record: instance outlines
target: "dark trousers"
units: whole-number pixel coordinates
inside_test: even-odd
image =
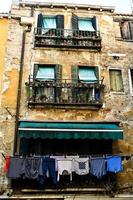
[[[52,180],[53,184],[56,184],[57,183],[57,179],[55,167],[55,159],[53,158],[44,158],[43,161],[42,165],[43,173],[43,177],[41,176],[39,181],[41,185],[45,183],[45,179],[47,171],[49,172],[49,175]]]

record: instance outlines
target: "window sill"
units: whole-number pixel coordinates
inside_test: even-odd
[[[125,39],[118,37],[116,37],[116,40],[126,42],[133,42],[133,40]]]
[[[110,91],[111,94],[120,95],[125,95],[125,92],[120,92]]]

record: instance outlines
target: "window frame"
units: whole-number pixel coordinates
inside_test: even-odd
[[[119,68],[110,67],[108,71],[109,79],[109,85],[110,93],[115,94],[125,94],[124,82],[123,81],[123,69]],[[121,75],[122,81],[123,91],[112,91],[111,88],[111,83],[110,74],[110,70],[119,71],[121,71]]]
[[[131,96],[133,96],[133,82],[131,74],[131,69],[133,74],[133,67],[132,67],[128,69],[129,80],[129,84],[130,92]]]
[[[128,42],[133,42],[133,31],[131,30],[130,23],[132,22],[133,24],[133,20],[123,20],[125,21],[121,21],[120,24],[120,31],[121,37],[123,41],[128,41],[126,42],[130,41]],[[123,32],[122,27],[123,27],[125,22],[129,23],[128,24],[127,26],[129,30],[129,33],[128,33],[130,37],[131,38],[124,38],[123,36]]]

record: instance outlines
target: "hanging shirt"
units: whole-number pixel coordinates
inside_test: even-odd
[[[109,156],[106,158],[107,162],[107,171],[108,171],[112,172],[117,173],[123,170],[122,161],[121,157],[119,156]]]
[[[64,156],[50,156],[50,158],[54,158],[55,160],[55,168],[57,172],[58,170],[58,160],[61,160],[65,158]]]
[[[72,182],[72,174],[73,168],[72,163],[72,159],[69,159],[65,158],[63,159],[57,160],[58,174],[58,179],[57,177],[58,182],[59,180],[60,175],[70,175],[70,179]]]
[[[23,165],[21,171],[21,172],[24,176],[25,177],[31,179],[38,179],[38,177],[43,175],[42,164],[42,158],[40,157],[28,157],[27,159],[26,157],[23,163]]]
[[[9,171],[8,169],[7,177],[12,179],[16,179],[21,177],[21,171],[24,160],[24,158],[16,157],[11,157],[10,162]]]
[[[95,158],[91,158],[90,161],[90,173],[95,176],[99,179],[106,174],[106,164],[105,166],[106,162],[105,158],[97,157],[93,157]]]
[[[73,159],[73,169],[76,174],[81,175],[85,175],[89,173],[89,158],[77,158]]]

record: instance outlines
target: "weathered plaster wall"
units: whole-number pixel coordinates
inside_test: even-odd
[[[7,43],[6,49],[5,64],[3,70],[3,80],[1,95],[1,107],[2,105],[1,111],[1,115],[0,117],[1,121],[4,140],[5,145],[6,144],[4,149],[1,147],[5,152],[6,153],[12,153],[13,144],[14,136],[14,127],[15,123],[14,122],[15,118],[16,106],[17,97],[18,85],[18,78],[20,66],[21,45],[22,37],[21,31],[21,27],[19,25],[19,21],[17,20],[12,20],[10,19],[9,21]]]
[[[131,42],[120,41],[116,39],[116,34],[120,36],[120,32],[115,30],[119,30],[119,24],[113,21],[113,14],[108,12],[90,11],[55,9],[40,9],[36,9],[36,13],[41,12],[45,14],[65,14],[65,26],[66,28],[70,27],[70,23],[71,13],[73,12],[79,16],[92,16],[96,15],[98,19],[99,27],[102,39],[102,49],[101,53],[91,52],[88,50],[53,49],[47,48],[40,49],[38,48],[34,49],[33,46],[34,34],[33,36],[34,25],[32,27],[32,32],[27,33],[25,46],[26,44],[24,63],[23,78],[22,85],[21,106],[20,119],[41,120],[72,120],[105,121],[103,120],[110,121],[116,120],[121,121],[121,125],[124,130],[124,140],[114,142],[113,145],[114,153],[133,154],[133,120],[132,116],[133,110],[133,103],[129,88],[128,68],[133,64],[133,59],[132,55],[133,51],[133,46]],[[92,110],[72,109],[50,109],[46,108],[36,109],[27,108],[27,103],[25,83],[28,81],[28,77],[32,72],[33,62],[47,64],[61,64],[63,68],[62,78],[71,78],[71,65],[90,65],[99,66],[100,72],[100,77],[104,76],[105,91],[104,94],[104,107],[97,111]],[[18,77],[20,65],[20,61],[22,38],[22,33],[23,27],[20,25],[18,20],[11,19],[9,29],[6,60],[4,75],[4,85],[2,105],[10,108],[13,114],[15,113],[17,90]],[[124,92],[119,94],[110,92],[109,75],[109,69],[110,67],[122,69],[124,88]],[[6,148],[10,152],[12,152],[14,129],[14,117],[8,118],[6,112],[4,116],[3,127],[5,127],[5,123],[7,123],[7,127],[2,132],[6,131],[6,136],[5,140]],[[124,166],[124,171],[118,176],[121,184],[133,183],[133,169],[129,163],[126,160]],[[14,7],[12,11],[13,14],[30,16],[30,9]],[[120,53],[125,54],[125,57],[120,57],[120,59],[116,61],[107,53]],[[35,24],[35,16],[34,18],[34,22]]]
[[[6,45],[7,40],[8,28],[8,18],[0,18],[0,31],[1,29],[0,34],[0,93],[1,95],[3,82],[3,78],[4,62]],[[1,98],[2,96],[0,95],[0,108],[1,106]]]

